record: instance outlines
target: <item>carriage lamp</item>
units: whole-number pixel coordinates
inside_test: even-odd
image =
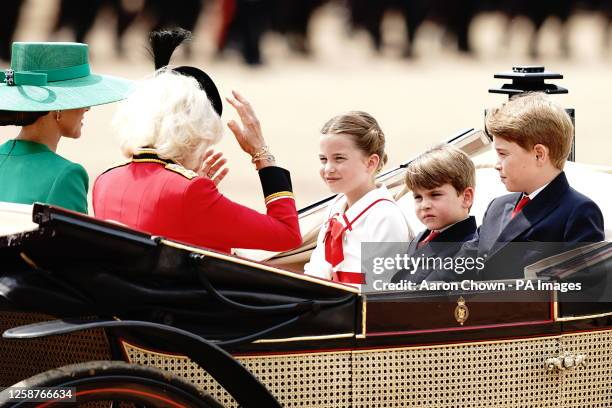
[[[488,93],[505,94],[510,98],[515,95],[526,92],[543,92],[547,94],[566,94],[570,91],[567,89],[551,83],[546,83],[545,80],[550,79],[563,79],[563,75],[555,72],[546,71],[544,66],[514,66],[512,70],[494,74],[494,78],[507,79],[511,79],[512,83],[503,84],[500,88],[490,88]],[[574,126],[574,137],[572,141],[572,147],[568,159],[570,161],[575,161],[575,110],[572,108],[565,109],[569,115]]]

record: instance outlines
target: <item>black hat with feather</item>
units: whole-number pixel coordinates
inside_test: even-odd
[[[149,36],[150,47],[149,51],[154,60],[156,70],[167,66],[174,51],[182,42],[191,39],[191,31],[180,28],[169,30],[164,30],[151,32]],[[197,68],[190,66],[182,66],[171,69],[173,71],[188,76],[192,77],[197,80],[200,86],[206,93],[215,111],[221,116],[223,108],[222,100],[215,84],[211,78],[203,71]]]

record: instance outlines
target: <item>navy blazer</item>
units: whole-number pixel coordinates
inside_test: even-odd
[[[577,247],[579,243],[599,242],[604,240],[604,224],[602,212],[592,200],[570,187],[563,171],[554,179],[512,219],[511,212],[523,194],[513,193],[496,198],[488,206],[474,240],[463,246],[467,251],[476,247],[478,256],[486,257],[485,268],[479,274],[478,278],[482,280],[523,278],[524,274],[524,267],[546,257]],[[518,242],[534,244],[509,245]]]
[[[429,235],[430,230],[426,230],[417,235],[410,243],[407,252],[408,257],[437,258],[441,258],[454,257],[461,248],[463,243],[472,239],[476,232],[477,227],[475,219],[472,215],[465,219],[465,220],[458,222],[445,230],[421,248],[418,248],[418,244]],[[399,282],[402,280],[419,283],[424,280],[431,281],[443,281],[447,282],[460,280],[464,278],[453,271],[428,269],[429,268],[419,268],[414,273],[410,273],[410,270],[400,270],[392,277],[392,282]]]

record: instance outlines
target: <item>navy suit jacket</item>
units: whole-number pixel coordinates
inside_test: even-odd
[[[522,193],[513,193],[496,198],[489,204],[480,227],[474,239],[466,244],[461,252],[477,250],[478,256],[486,257],[484,270],[480,272],[478,278],[482,280],[523,278],[524,274],[524,267],[544,258],[576,247],[583,243],[599,242],[604,240],[604,225],[603,216],[600,209],[592,200],[570,187],[563,171],[554,179],[512,219],[511,212],[521,197]],[[517,242],[526,243],[519,245],[508,245]]]
[[[419,257],[432,259],[437,258],[443,259],[449,257],[453,258],[461,248],[463,243],[470,240],[474,237],[477,227],[475,217],[471,216],[457,223],[445,230],[422,248],[418,248],[418,244],[429,235],[430,230],[426,230],[417,235],[410,243],[407,251],[407,255],[414,258]],[[392,282],[398,282],[404,280],[416,283],[420,283],[424,280],[431,281],[455,281],[464,279],[453,271],[445,270],[439,270],[424,268],[419,268],[413,273],[409,270],[400,270],[392,277]]]

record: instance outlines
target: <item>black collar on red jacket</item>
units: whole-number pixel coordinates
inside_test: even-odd
[[[165,169],[176,173],[190,180],[198,177],[198,173],[184,167],[180,164],[170,159],[164,159],[158,155],[155,149],[149,148],[143,148],[138,150],[136,154],[132,158],[131,163],[156,163],[162,165]]]
[[[157,153],[156,149],[150,148],[141,148],[133,155],[131,161],[134,162],[147,162],[158,163],[163,165],[172,164],[178,164],[174,160],[161,158]]]

